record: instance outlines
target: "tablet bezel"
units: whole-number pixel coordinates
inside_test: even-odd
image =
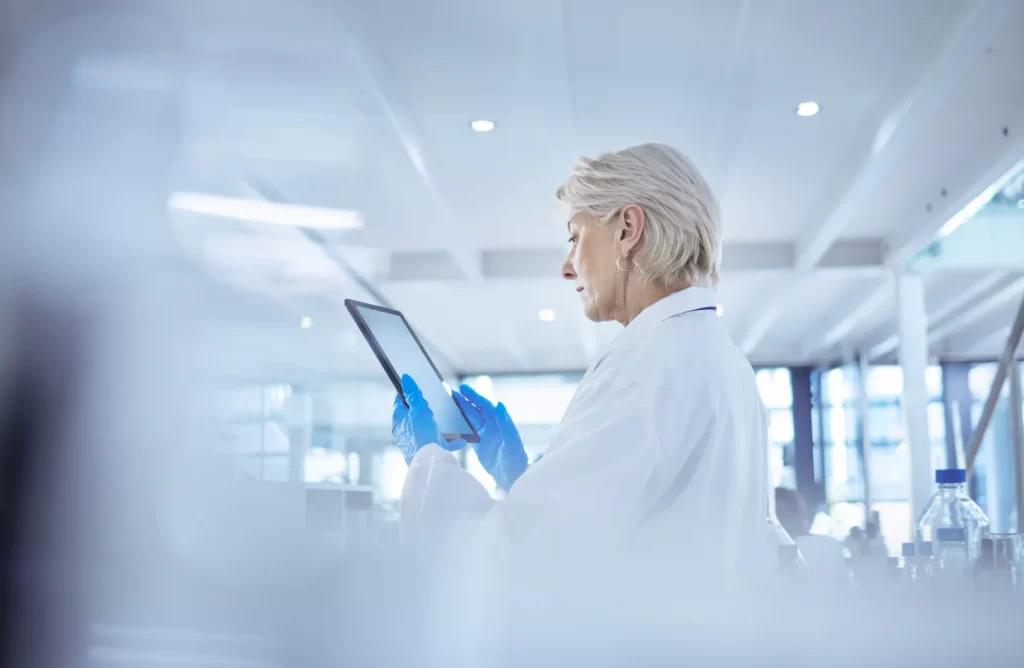
[[[414,331],[402,313],[398,310],[345,298],[344,303],[351,316],[400,396],[403,396],[400,377],[360,312],[360,307],[398,316],[406,327],[441,383],[445,383],[443,377]],[[463,440],[469,443],[480,443],[480,438],[468,417],[455,399],[449,395],[458,410],[471,430],[470,434],[446,433],[442,431],[441,435],[448,441]]]

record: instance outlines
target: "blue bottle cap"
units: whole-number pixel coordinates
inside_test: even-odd
[[[931,541],[925,541],[920,544],[918,552],[920,557],[929,557],[933,556],[933,545]]]
[[[902,543],[902,557],[914,557],[916,552],[916,547],[914,543]]]
[[[935,471],[935,482],[938,484],[953,484],[964,483],[966,480],[966,469],[939,469]]]
[[[938,528],[936,531],[936,540],[940,542],[965,542],[965,532],[963,528]]]

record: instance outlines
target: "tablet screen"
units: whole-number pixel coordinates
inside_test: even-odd
[[[370,308],[357,304],[353,304],[379,348],[379,353],[383,355],[391,365],[399,378],[406,374],[412,377],[422,391],[444,436],[450,440],[457,438],[474,437],[475,433],[468,423],[452,397],[446,383],[441,380],[431,362],[402,317],[397,313]]]

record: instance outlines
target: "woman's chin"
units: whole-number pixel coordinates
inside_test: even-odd
[[[587,319],[593,322],[600,322],[602,319],[598,308],[591,301],[585,301],[582,306],[584,315]]]

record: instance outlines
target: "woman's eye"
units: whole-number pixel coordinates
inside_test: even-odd
[[[577,241],[577,237],[573,236],[568,239],[568,243],[573,244],[575,244]]]

